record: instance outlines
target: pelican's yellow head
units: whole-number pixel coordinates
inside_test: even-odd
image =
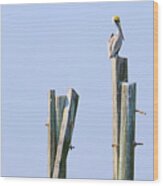
[[[120,22],[120,17],[118,16],[114,16],[113,19],[113,21],[117,23]]]

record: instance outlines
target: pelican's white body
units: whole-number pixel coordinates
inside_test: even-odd
[[[118,56],[119,50],[121,49],[122,43],[124,39],[124,38],[120,24],[116,24],[118,29],[118,30],[117,34],[112,34],[110,37],[108,41],[108,50],[109,58],[115,57]]]

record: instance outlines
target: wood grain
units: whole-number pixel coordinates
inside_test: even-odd
[[[51,179],[53,174],[54,161],[56,154],[57,141],[56,126],[56,118],[55,101],[55,92],[54,90],[50,90],[49,94],[48,103],[48,175]]]
[[[60,128],[59,137],[57,147],[56,157],[54,165],[54,169],[53,176],[55,178],[66,178],[66,166],[67,156],[69,149],[71,141],[73,129],[74,127],[75,118],[77,109],[78,101],[79,97],[77,93],[73,89],[69,89],[66,100],[65,100],[64,96],[63,98],[61,98],[64,102],[64,108],[62,112],[63,114],[62,120]]]
[[[158,3],[156,2],[154,2],[154,180],[158,179]]]
[[[121,82],[127,82],[128,80],[128,71],[127,62],[128,64],[127,58],[117,57],[119,58],[113,58],[112,61],[112,94],[113,100],[112,98],[113,116],[112,124],[113,126],[113,145],[112,143],[113,151],[113,179],[118,179],[118,169],[119,151],[119,137],[120,129],[120,125],[121,101]]]
[[[120,135],[120,147],[119,162],[118,179],[125,180],[133,180],[134,178],[134,159],[135,139],[135,119],[136,99],[136,83],[131,84],[127,83],[122,83],[121,111],[121,116]]]

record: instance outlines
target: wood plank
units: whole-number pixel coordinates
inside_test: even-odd
[[[113,58],[111,59],[112,63],[112,98],[113,116],[112,124],[113,126],[113,145],[112,143],[113,151],[113,179],[118,179],[118,168],[119,150],[119,139],[120,127],[120,123],[121,97],[121,82],[127,82],[128,80],[128,75],[127,58],[117,57],[118,58]]]
[[[63,117],[64,107],[65,109],[67,97],[65,96],[57,96],[56,99],[56,114],[57,118],[56,116],[57,120],[57,144],[58,144],[60,132],[61,125]],[[60,172],[60,176],[61,178],[65,178],[66,176],[66,161],[61,161]]]
[[[133,180],[134,178],[134,158],[135,138],[135,120],[136,100],[136,83],[130,84],[126,83],[122,83],[122,91],[121,110],[121,120],[120,139],[120,151],[119,164],[118,179],[127,180]]]
[[[48,99],[48,175],[51,179],[53,174],[54,161],[56,154],[57,141],[56,134],[56,119],[55,102],[55,92],[54,90],[50,90],[49,92]]]
[[[61,125],[63,116],[63,113],[66,102],[67,97],[65,96],[56,96],[56,108],[55,106],[56,110],[56,114],[57,128],[57,144],[58,144],[60,129]]]

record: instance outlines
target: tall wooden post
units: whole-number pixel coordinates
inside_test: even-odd
[[[112,65],[112,97],[113,117],[112,121],[113,129],[113,145],[112,143],[113,151],[113,179],[118,179],[118,170],[119,152],[119,142],[120,126],[121,108],[121,83],[123,82],[127,82],[128,80],[128,71],[127,62],[127,58],[117,57],[111,59]]]
[[[73,89],[69,89],[68,92],[67,96],[59,96],[55,97],[55,91],[51,90],[49,94],[49,106],[48,127],[48,150],[48,157],[49,161],[48,166],[49,173],[48,174],[51,179],[52,177],[59,178],[66,178],[66,163],[68,152],[70,148],[73,129],[74,125],[78,102],[79,97],[77,93]]]
[[[133,180],[134,178],[134,149],[136,144],[135,143],[135,121],[136,101],[136,83],[130,84],[126,83],[122,83],[122,88],[121,107],[121,116],[120,135],[120,149],[119,164],[118,179],[127,180]]]

